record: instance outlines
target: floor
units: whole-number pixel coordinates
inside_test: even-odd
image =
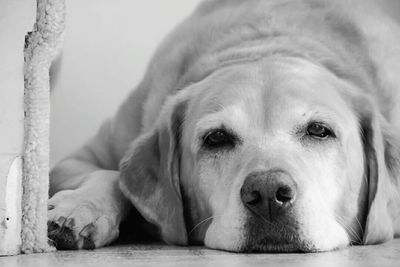
[[[81,266],[116,266],[120,267],[129,266],[189,266],[193,267],[198,266],[213,266],[222,267],[227,266],[231,267],[240,266],[294,266],[298,267],[307,266],[339,266],[343,267],[350,266],[400,266],[400,239],[381,245],[373,246],[359,246],[332,252],[309,254],[238,254],[206,249],[202,247],[176,247],[161,245],[123,245],[115,246],[89,251],[63,251],[41,254],[36,254],[5,257],[0,257],[0,267],[27,267],[31,266],[50,267]]]

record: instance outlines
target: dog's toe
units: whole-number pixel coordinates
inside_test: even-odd
[[[58,249],[65,250],[69,250],[78,249],[78,244],[75,238],[74,234],[73,229],[65,225],[61,225],[57,222],[49,222],[48,225],[48,236],[54,246]]]
[[[85,249],[93,249],[97,246],[95,246],[95,242],[93,241],[93,237],[95,233],[96,229],[93,223],[87,225],[80,231],[79,235],[83,238],[83,246],[81,246]]]

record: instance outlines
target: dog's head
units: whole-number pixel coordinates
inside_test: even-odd
[[[371,244],[385,241],[393,237],[393,216],[390,209],[394,204],[395,174],[399,169],[399,150],[398,145],[373,103],[367,96],[361,95],[355,86],[335,76],[323,68],[300,59],[293,58],[254,62],[221,68],[200,82],[191,85],[170,98],[166,103],[154,127],[134,141],[121,164],[121,189],[145,218],[158,227],[164,240],[172,244],[202,243],[213,248],[235,251],[325,251],[353,244]]]

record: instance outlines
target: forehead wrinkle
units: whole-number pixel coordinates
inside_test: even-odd
[[[235,97],[241,90],[246,87],[245,83],[243,81],[243,73],[239,71],[230,71],[231,67],[222,69],[210,76],[204,84],[204,88],[197,99],[197,106],[201,111],[204,114],[212,113],[217,112],[222,109],[226,106],[235,102],[235,98],[240,99],[240,97]]]
[[[229,129],[242,132],[248,128],[248,123],[249,119],[243,108],[240,103],[235,105],[231,105],[226,107],[215,113],[212,113],[203,117],[196,125],[196,132],[202,132],[211,128],[214,128],[224,126]]]
[[[259,96],[259,91],[262,82],[259,76],[254,75],[257,65],[246,64],[239,66],[232,66],[223,70],[215,74],[204,84],[204,88],[200,94],[195,100],[194,109],[203,116],[219,112],[232,106],[241,106],[243,110],[249,113],[249,118],[250,116],[253,122],[261,113],[259,109],[263,106],[263,104]]]
[[[328,120],[332,122],[339,121],[344,123],[352,116],[352,112],[340,93],[335,88],[334,84],[321,84],[321,86],[325,86],[326,90],[323,92],[317,92],[318,89],[316,89],[317,85],[314,85],[316,90],[303,90],[296,98],[304,103],[304,106],[307,111],[309,116]]]
[[[265,91],[263,98],[266,101],[265,112],[270,120],[274,118],[282,118],[282,115],[296,117],[298,118],[303,115],[327,117],[333,120],[340,119],[346,121],[348,115],[351,111],[342,96],[339,81],[331,74],[319,67],[311,64],[304,64],[301,62],[296,65],[278,62],[272,70],[273,75],[270,75],[270,80],[266,80],[270,89]]]

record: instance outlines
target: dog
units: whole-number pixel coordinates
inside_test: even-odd
[[[115,116],[104,123],[96,135],[79,150],[55,166],[50,175],[49,236],[59,249],[90,249],[108,245],[119,237],[119,226],[131,213],[153,227],[149,233],[172,245],[203,244],[210,248],[239,252],[313,252],[334,250],[351,245],[366,245],[382,243],[400,236],[400,31],[397,25],[368,0],[209,0],[204,2],[165,39],[155,54],[142,81],[124,102]],[[140,223],[132,223],[128,227],[144,231]]]

